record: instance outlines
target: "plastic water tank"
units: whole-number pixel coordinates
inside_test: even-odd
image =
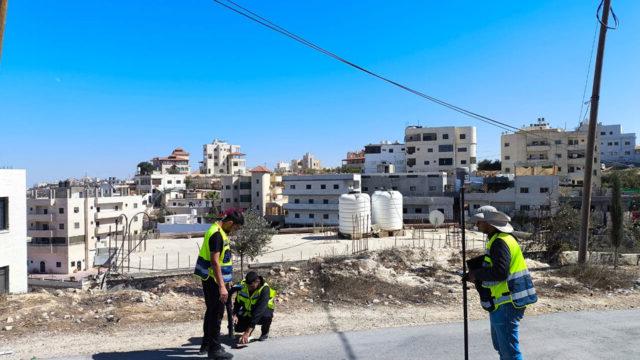
[[[339,232],[354,237],[358,237],[370,232],[371,226],[371,204],[369,194],[359,193],[342,194],[339,199]]]
[[[375,191],[372,197],[372,218],[373,224],[377,225],[382,230],[391,231],[403,229],[403,197],[401,193],[397,191]]]

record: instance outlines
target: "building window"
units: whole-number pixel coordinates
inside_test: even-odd
[[[259,197],[260,196],[260,192],[256,192],[256,197]]]
[[[520,189],[520,193],[529,193],[529,188],[527,187],[521,187]]]
[[[8,228],[9,215],[8,212],[9,210],[8,205],[8,201],[9,203],[8,197],[4,197],[0,198],[0,230],[7,230]]]
[[[258,179],[256,179],[256,184],[259,184],[260,182],[260,180]]]
[[[72,267],[76,266],[75,265],[75,261],[72,261],[71,264]]]
[[[606,135],[606,132],[600,132],[600,135]]]
[[[74,207],[74,213],[79,213],[79,207]]]
[[[138,208],[138,203],[134,203],[133,206],[134,208]]]
[[[435,186],[429,186],[429,191],[436,191],[437,187]]]
[[[465,165],[467,162],[467,160],[462,160],[460,161],[461,165]]]
[[[167,180],[167,184],[172,184],[172,180]]]
[[[59,229],[62,230],[64,230],[64,223],[60,223],[59,225]]]
[[[456,150],[459,152],[467,152],[467,147],[460,147]]]
[[[310,204],[314,204],[314,199],[308,199],[308,203]]]
[[[59,208],[59,214],[64,214],[64,208]]]
[[[449,139],[449,134],[442,134],[442,139],[445,140]]]
[[[329,219],[329,214],[323,214],[323,219]]]
[[[329,200],[327,199],[323,199],[323,204],[329,204]]]
[[[558,172],[561,172],[562,171],[562,167],[558,167]]]
[[[504,147],[509,147],[510,145],[510,143],[506,142],[505,144],[504,142]]]
[[[393,153],[393,149],[389,149],[388,153],[389,151],[389,153]]]
[[[466,139],[466,134],[460,134],[459,137],[459,139],[463,140]]]
[[[540,193],[547,193],[549,192],[549,188],[545,187],[542,187],[539,189]]]
[[[294,216],[294,218],[300,218],[300,214],[299,213],[295,213]]]
[[[508,173],[510,172],[510,168],[506,167],[508,168],[505,168],[505,172]]]
[[[321,184],[320,187],[322,189],[326,189],[326,184]]]
[[[364,192],[368,191],[368,187],[363,187],[363,191],[366,191]]]
[[[447,144],[443,145],[439,145],[438,150],[439,148],[439,152],[453,152],[453,145],[451,144]]]
[[[80,227],[80,223],[79,222],[75,222],[74,224],[74,228],[77,229],[81,228]]]
[[[507,154],[504,158],[504,160],[510,160],[510,156],[508,155]]]
[[[311,214],[308,214],[308,216],[310,219],[314,219],[314,217],[315,217],[313,213],[309,213]]]
[[[226,203],[230,203],[231,202],[231,198],[226,198]]]
[[[530,209],[530,205],[521,205],[520,207],[520,211],[529,211]]]
[[[312,187],[312,185],[311,184],[307,184],[306,187],[306,189],[311,189]]]
[[[339,189],[339,185],[338,184],[334,184],[333,187],[333,189]]]
[[[416,214],[421,213],[422,213],[422,208],[415,208],[415,212]]]
[[[61,268],[61,262],[56,262],[56,266],[57,268]]]
[[[416,191],[416,186],[410,186],[410,191]]]
[[[294,203],[297,204],[299,204],[300,200],[301,199],[296,199],[298,198],[294,199]]]
[[[407,161],[407,166],[411,167],[415,165],[416,165],[416,159],[414,158],[408,158]]]
[[[472,164],[476,164],[477,162],[477,158],[475,157],[470,157],[470,163]]]
[[[630,145],[630,142],[629,141],[625,141],[624,145]]]
[[[561,157],[562,159],[562,154],[557,153],[556,156],[556,158],[560,159]]]
[[[439,165],[443,166],[452,165],[453,165],[453,159],[451,158],[440,158],[439,161]]]
[[[424,133],[422,137],[423,137],[423,141],[436,141],[437,139],[437,134],[435,133]]]
[[[392,190],[397,191],[398,189],[398,187],[396,186],[392,186]]]
[[[433,148],[428,148],[427,151],[428,153],[432,153],[433,152]]]
[[[289,188],[291,189],[295,189],[296,188],[295,185],[290,185]]]
[[[118,211],[119,209],[119,207],[117,206],[115,206],[115,211]]]

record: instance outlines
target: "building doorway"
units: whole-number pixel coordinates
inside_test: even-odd
[[[4,294],[9,292],[9,268],[7,267],[0,267],[0,294]]]
[[[40,263],[40,273],[44,273],[46,272],[46,268],[45,263],[46,262],[42,261]]]

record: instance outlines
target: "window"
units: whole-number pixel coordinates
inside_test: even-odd
[[[312,185],[311,184],[307,184],[306,187],[306,189],[311,189],[312,187]]]
[[[504,142],[504,147],[509,147],[510,145],[510,143],[506,142],[505,144]]]
[[[167,184],[172,184],[172,180],[167,180]]]
[[[133,219],[134,222],[137,222],[138,220],[138,216],[134,216]]]
[[[75,261],[72,261],[71,264],[72,267],[76,266],[75,265]]]
[[[613,132],[611,131],[610,130],[609,135],[613,135]]]
[[[339,189],[339,185],[338,184],[334,184],[333,187],[333,189]]]
[[[504,160],[510,160],[510,156],[508,155],[507,154],[504,158]]]
[[[449,144],[445,144],[447,145],[439,145],[438,150],[440,152],[453,152],[453,145]]]
[[[510,172],[510,168],[506,167],[508,168],[505,168],[505,172],[508,173]]]
[[[453,165],[453,159],[451,158],[440,158],[439,161],[439,165],[444,166],[449,165]]]
[[[134,208],[138,208],[138,203],[134,203],[133,206]]]
[[[226,203],[230,203],[231,201],[231,199],[230,198],[226,198]]]
[[[308,216],[310,219],[314,219],[314,217],[315,217],[313,213],[309,213],[311,214],[308,214]]]
[[[366,191],[364,192],[368,191],[368,187],[363,187],[363,191]]]
[[[396,186],[392,186],[392,190],[397,191],[398,189],[398,187]]]
[[[74,228],[77,229],[81,228],[80,227],[80,223],[79,222],[75,222],[74,224]]]
[[[426,160],[425,162],[424,160],[424,165],[429,165],[430,163],[430,161]]]
[[[59,225],[59,229],[62,230],[64,230],[64,223],[60,223]]]
[[[600,132],[600,135],[606,135],[606,132]]]
[[[475,157],[470,157],[470,163],[472,164],[476,164],[477,162],[477,158]]]
[[[539,189],[540,193],[547,193],[549,192],[549,188],[545,187],[542,187]]]
[[[630,145],[630,141],[625,141],[624,145]]]
[[[46,214],[44,215],[48,214],[48,209],[44,208],[46,209],[43,209],[43,214]]]
[[[231,188],[231,186],[230,185],[226,185],[225,188],[226,190],[230,190]]]
[[[79,207],[74,207],[73,211],[75,212],[73,213],[79,213]]]
[[[461,165],[466,165],[467,164],[467,160],[462,160],[460,161]]]
[[[467,152],[467,147],[460,147],[456,150],[459,152]]]
[[[289,188],[291,189],[295,189],[296,188],[295,185],[290,185]]]
[[[301,199],[296,199],[298,198],[294,199],[294,203],[297,204],[299,204],[300,200]]]
[[[410,186],[410,191],[416,191],[416,186]]]
[[[556,153],[556,158],[560,159],[561,157],[562,159],[562,154]]]
[[[571,166],[570,168],[569,166],[568,172],[571,173],[575,172],[575,168]]]
[[[568,141],[568,145],[578,145],[578,143],[579,143],[577,139],[569,139]]]
[[[59,208],[59,214],[64,214],[64,208]]]
[[[427,151],[428,153],[432,153],[433,152],[433,148],[428,148]]]
[[[608,146],[612,146],[613,145],[612,142],[608,142],[607,144]]]
[[[617,146],[619,145],[619,142],[615,141],[617,142],[614,142],[614,145]]]
[[[308,199],[308,203],[310,204],[314,204],[314,199]]]
[[[442,139],[444,140],[449,139],[449,134],[442,134]]]
[[[459,139],[463,140],[466,139],[466,134],[460,134],[459,137]]]
[[[259,184],[260,182],[260,180],[258,179],[256,179],[256,184]]]
[[[181,180],[176,180],[176,184],[181,184]]]
[[[529,188],[527,187],[521,187],[520,189],[520,193],[529,193]]]
[[[322,189],[326,189],[326,184],[321,184],[320,187]]]
[[[8,197],[3,197],[1,198],[0,199],[0,230],[7,230],[8,228],[8,222],[9,218],[8,209],[9,211],[8,204]]]
[[[57,268],[61,268],[61,262],[56,262],[56,266]]]
[[[429,191],[436,191],[437,187],[435,186],[429,186]]]
[[[562,144],[562,141],[560,140],[556,140],[553,142],[557,145]]]
[[[415,208],[415,212],[416,214],[421,213],[422,213],[422,208]]]
[[[521,205],[520,207],[520,211],[529,211],[530,209],[530,205]]]
[[[240,195],[240,202],[251,202],[251,195]]]
[[[259,197],[260,196],[260,192],[256,192],[256,197]]]
[[[389,149],[389,153],[393,153],[393,149]]]
[[[323,199],[323,204],[329,204],[329,200],[327,199]]]
[[[415,153],[416,149],[416,148],[412,146],[408,146],[406,152],[407,154],[411,154]]]
[[[117,206],[115,206],[115,211],[118,211],[119,209],[119,207]]]
[[[437,134],[435,133],[424,133],[422,137],[423,137],[423,141],[436,141],[437,139]]]
[[[329,219],[329,214],[323,214],[323,219]]]
[[[295,213],[294,216],[294,218],[300,218],[300,214],[299,213]]]

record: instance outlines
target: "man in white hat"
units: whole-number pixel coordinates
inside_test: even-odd
[[[482,307],[490,313],[491,335],[494,348],[499,354],[501,359],[511,359],[518,360],[523,359],[519,346],[519,321],[523,318],[525,307],[537,301],[537,295],[523,255],[516,238],[512,235],[513,229],[510,223],[510,217],[490,206],[483,206],[470,220],[475,222],[479,230],[486,234],[488,238],[482,268],[470,271],[462,280],[474,282],[480,293]]]

